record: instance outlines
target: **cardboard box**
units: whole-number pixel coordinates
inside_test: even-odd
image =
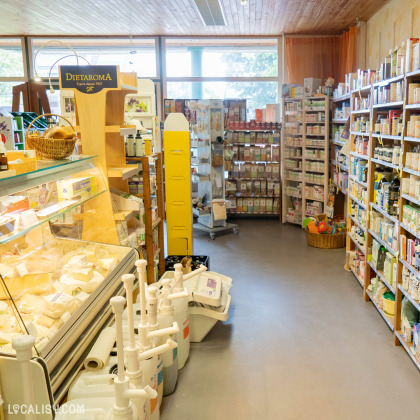
[[[321,79],[315,78],[305,78],[304,81],[304,93],[306,96],[310,96],[316,92],[321,85]]]

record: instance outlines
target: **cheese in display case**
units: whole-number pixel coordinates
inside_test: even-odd
[[[12,340],[19,335],[30,334],[35,338],[35,355],[45,360],[50,376],[52,390],[57,401],[65,392],[65,384],[75,375],[93,339],[112,318],[108,303],[111,296],[124,294],[120,279],[123,274],[134,271],[134,262],[138,257],[138,250],[120,245],[118,240],[106,241],[113,236],[106,235],[109,230],[120,231],[126,229],[112,218],[112,225],[107,224],[102,207],[105,200],[112,200],[103,177],[97,166],[95,157],[80,156],[63,162],[40,162],[36,171],[0,180],[0,353],[13,355]],[[89,238],[98,238],[95,242]]]

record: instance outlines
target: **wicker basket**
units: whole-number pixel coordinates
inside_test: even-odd
[[[65,120],[71,127],[74,130],[73,124],[64,117],[57,114],[43,114],[34,119],[28,127],[26,137],[26,142],[27,148],[35,150],[38,157],[43,159],[60,160],[69,157],[73,152],[77,140],[75,135],[72,139],[60,139],[46,138],[43,136],[36,136],[29,134],[32,124],[38,119],[42,117],[56,116]]]
[[[306,235],[307,243],[310,246],[318,248],[327,249],[341,248],[345,246],[345,242],[346,234],[317,234],[306,231]]]

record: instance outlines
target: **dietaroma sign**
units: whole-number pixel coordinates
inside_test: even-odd
[[[100,92],[103,88],[118,88],[118,71],[117,66],[60,66],[60,89],[76,89],[81,92],[87,94],[92,94]]]

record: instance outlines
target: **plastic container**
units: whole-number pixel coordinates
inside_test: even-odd
[[[385,292],[382,298],[383,302],[383,309],[386,315],[393,317],[395,316],[395,295],[391,292]]]

